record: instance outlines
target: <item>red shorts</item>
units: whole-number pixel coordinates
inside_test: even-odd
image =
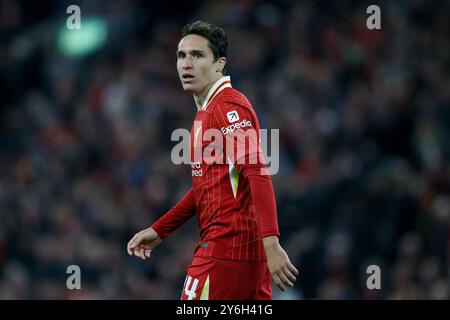
[[[271,278],[266,262],[262,261],[237,261],[200,257],[194,257],[192,264],[188,266],[187,273],[182,293],[181,300],[267,300],[272,298],[272,292],[270,284]]]

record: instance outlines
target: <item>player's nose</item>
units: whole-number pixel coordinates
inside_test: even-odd
[[[192,64],[189,64],[187,63],[182,66],[183,70],[187,70],[192,69]]]
[[[184,70],[191,69],[193,67],[193,63],[192,58],[191,60],[188,56],[183,62],[182,67]]]

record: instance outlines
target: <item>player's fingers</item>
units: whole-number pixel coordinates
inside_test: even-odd
[[[135,249],[134,247],[133,252],[136,257],[139,257],[139,250],[136,248]]]
[[[127,251],[129,255],[130,255],[134,254],[132,252],[132,246],[134,238],[134,236],[127,244]]]
[[[131,256],[132,254],[132,249],[133,249],[138,245],[139,241],[138,242],[138,237],[135,235],[129,242],[127,246],[128,248],[128,252]]]
[[[278,274],[278,275],[283,284],[285,284],[289,286],[289,287],[293,287],[293,283],[290,281],[284,273],[285,272],[281,271]]]
[[[287,277],[287,278],[293,282],[297,281],[296,280],[296,278],[293,274],[286,265],[283,269],[284,273]]]
[[[144,248],[140,248],[139,250],[140,258],[143,260],[145,260],[146,256],[145,258],[145,250]]]
[[[139,246],[135,248],[135,252],[136,252],[138,258],[142,259],[141,249]]]
[[[141,243],[141,247],[145,249],[146,250],[151,250],[154,248],[149,244],[144,244],[146,245],[142,244]]]
[[[151,254],[151,250],[145,250],[145,255],[148,259],[149,258]]]
[[[296,276],[300,275],[299,274],[298,270],[297,270],[293,264],[289,262],[287,266],[288,266],[289,270]]]
[[[285,287],[282,283],[282,282],[277,274],[273,274],[273,276],[272,277],[275,283],[280,290],[285,291]]]

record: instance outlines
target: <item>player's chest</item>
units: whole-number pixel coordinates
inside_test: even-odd
[[[213,131],[218,131],[218,135],[221,132],[217,129],[217,125],[213,115],[211,112],[203,111],[196,112],[197,113],[192,126],[190,134],[191,136],[191,142],[193,147],[199,147],[203,146],[206,141],[211,139],[207,139],[216,133]]]

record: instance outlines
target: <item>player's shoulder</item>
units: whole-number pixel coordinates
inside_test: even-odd
[[[246,96],[241,92],[234,88],[230,87],[223,90],[218,97],[218,104],[223,108],[228,108],[232,107],[234,109],[245,109],[249,111],[254,112],[253,108],[250,102]],[[220,109],[222,108],[217,108]]]
[[[224,89],[221,93],[221,100],[225,102],[231,103],[243,106],[244,107],[251,106],[250,102],[244,94],[238,90],[232,87],[231,87]]]
[[[247,123],[255,125],[258,123],[256,114],[251,104],[245,95],[239,91],[233,88],[227,88],[222,91],[218,97],[217,102],[212,111],[216,120],[218,121],[218,125],[221,126],[227,125],[239,122]]]

